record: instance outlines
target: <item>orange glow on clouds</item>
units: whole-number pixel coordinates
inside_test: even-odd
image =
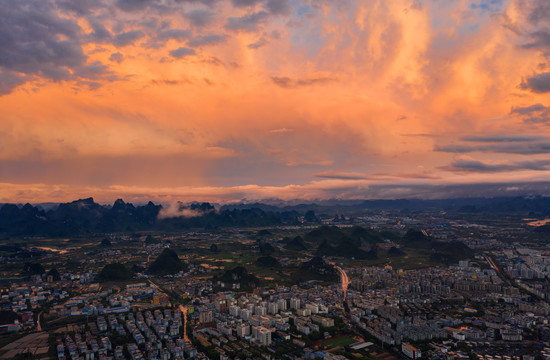
[[[385,1],[291,0],[207,1],[144,0],[62,1],[2,1],[6,26],[12,26],[0,60],[0,184],[0,202],[66,201],[90,195],[107,202],[121,196],[127,199],[232,201],[242,199],[392,198],[418,196],[418,186],[502,182],[544,182],[549,179],[550,57],[550,9],[545,0]],[[436,192],[420,194],[425,197],[445,196]],[[28,23],[27,30],[16,26],[18,21]]]

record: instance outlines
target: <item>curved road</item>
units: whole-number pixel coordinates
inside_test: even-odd
[[[41,325],[40,320],[42,314],[42,310],[38,315],[37,320],[36,330],[40,332],[42,331],[42,329]]]
[[[330,264],[339,272],[342,290],[344,294],[344,301],[346,300],[348,287],[351,282],[348,277],[346,273],[342,268],[337,265],[333,263]]]

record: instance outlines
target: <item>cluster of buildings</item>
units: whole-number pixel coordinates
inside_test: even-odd
[[[498,261],[503,267],[507,274],[513,278],[530,280],[533,279],[546,279],[550,277],[550,253],[544,251],[517,246],[513,248],[495,252]]]
[[[236,297],[233,291],[201,299],[201,304],[197,309],[198,325],[192,336],[211,342],[219,353],[226,356],[241,351],[246,354],[248,346],[265,346],[275,352],[275,341],[287,341],[299,350],[307,344],[302,340],[302,336],[307,336],[314,332],[320,332],[321,329],[334,327],[334,319],[328,316],[329,310],[334,304],[331,300],[335,299],[335,291],[311,289],[306,290],[295,288],[280,288],[276,291],[265,294],[242,294]],[[238,340],[237,344],[232,344]]]
[[[142,283],[127,285],[125,289],[119,289],[119,291],[113,291],[112,289],[100,290],[99,284],[93,284],[88,287],[88,292],[73,296],[61,303],[52,306],[50,310],[50,314],[62,317],[71,316],[86,316],[129,312],[131,307],[146,308],[169,305],[169,297],[153,285]]]
[[[161,278],[149,278],[141,273],[139,283],[104,289],[93,280],[102,259],[115,258],[123,261],[139,254],[142,267],[159,254],[167,244],[150,244],[139,248],[134,254],[118,249],[103,248],[91,256],[82,258],[82,270],[64,274],[59,282],[36,275],[30,282],[5,287],[1,293],[0,307],[18,314],[14,323],[0,326],[0,332],[40,329],[38,313],[44,312],[44,316],[71,321],[88,317],[90,322],[74,331],[56,334],[56,353],[59,360],[186,359],[190,358],[251,359],[271,359],[284,357],[290,359],[343,359],[342,354],[374,355],[389,360],[398,352],[407,358],[466,359],[468,348],[484,360],[533,360],[532,355],[550,359],[550,286],[546,283],[550,273],[550,255],[544,251],[496,241],[494,229],[486,228],[487,238],[466,237],[459,240],[480,251],[475,259],[448,266],[437,266],[413,270],[402,270],[389,267],[351,266],[345,270],[351,280],[345,297],[339,285],[320,285],[316,283],[256,289],[252,294],[238,289],[214,293],[216,285],[203,274],[208,265],[196,261],[185,274]],[[404,215],[398,221],[382,214],[352,219],[340,216],[326,222],[348,225],[367,220],[382,228],[386,226],[408,226],[422,222]],[[431,235],[444,241],[456,238],[456,233],[470,225],[433,220],[426,228]],[[338,347],[330,351],[319,344],[343,333],[357,340],[356,344]],[[282,264],[297,265],[303,258],[281,259]],[[180,311],[173,299],[187,303]],[[397,245],[389,241],[378,246],[389,248]],[[537,350],[527,349],[530,343],[541,344]]]
[[[161,359],[166,360],[171,359],[200,358],[196,349],[190,342],[185,340],[183,336],[183,317],[181,311],[165,308],[161,309],[132,312],[125,314],[111,314],[106,317],[99,316],[90,330],[76,332],[74,336],[66,335],[57,337],[57,356],[59,360],[68,359],[74,360],[81,359],[91,360],[98,359],[114,359],[118,360],[125,359],[139,360],[144,359]]]

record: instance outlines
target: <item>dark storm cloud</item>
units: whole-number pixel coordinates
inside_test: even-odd
[[[188,39],[191,35],[191,31],[182,29],[166,29],[168,30],[163,30],[158,33],[157,35],[157,39],[163,41],[171,39],[179,40]]]
[[[232,4],[236,7],[244,7],[253,6],[261,2],[261,0],[231,0]]]
[[[185,16],[190,22],[193,26],[198,27],[203,27],[209,24],[213,21],[214,17],[214,13],[204,9],[195,9],[185,14]]]
[[[512,114],[529,115],[533,113],[535,113],[549,110],[549,108],[541,104],[535,104],[530,106],[524,107],[517,107],[513,108],[511,112]]]
[[[107,72],[108,71],[108,67],[99,62],[94,62],[94,63],[82,66],[75,68],[75,74],[80,77],[84,78],[93,79],[97,78],[98,76]]]
[[[533,6],[531,7],[528,19],[530,22],[536,25],[542,22],[550,20],[550,2],[547,0],[536,0],[532,2]]]
[[[220,0],[175,0],[176,3],[190,3],[194,4],[197,3],[205,5],[211,7],[219,1]]]
[[[538,154],[545,154],[550,153],[550,138],[545,136],[535,135],[490,135],[488,136],[474,136],[461,138],[460,140],[470,143],[474,142],[481,143],[477,145],[465,144],[454,144],[442,146],[436,146],[434,150],[440,152],[460,153],[481,152],[487,152],[513,154],[527,155]],[[525,113],[529,112],[528,108],[515,108],[513,112]]]
[[[0,65],[5,68],[25,73],[37,74],[48,68],[53,68],[66,66],[72,67],[83,63],[86,58],[77,40],[73,40],[75,34],[80,33],[80,28],[75,21],[59,17],[50,3],[38,1],[5,1],[0,1],[1,8],[0,19]],[[60,35],[68,40],[59,40]]]
[[[548,137],[537,135],[491,135],[489,136],[477,136],[465,137],[461,138],[462,141],[475,142],[481,142],[498,143],[505,142],[503,143],[512,142],[522,142],[533,141],[544,140],[548,139]]]
[[[153,0],[117,0],[116,2],[116,6],[122,10],[127,12],[143,10],[157,1]]]
[[[269,14],[265,11],[261,11],[256,13],[248,14],[241,17],[229,17],[225,26],[226,30],[238,31],[249,31],[253,32],[258,30],[258,26],[268,18]]]
[[[324,172],[312,174],[313,178],[314,177],[325,179],[351,180],[362,180],[372,178],[363,173],[351,172],[330,171],[326,171]]]
[[[112,53],[110,57],[109,58],[110,61],[120,63],[124,60],[124,56],[120,53],[116,52],[118,53]]]
[[[130,45],[134,42],[146,35],[140,30],[132,30],[115,35],[113,39],[113,44],[118,47],[121,47]]]
[[[363,173],[359,172],[353,172],[339,171],[330,170],[310,175],[313,177],[324,179],[343,180],[376,180],[380,181],[402,179],[436,179],[436,177],[426,174],[404,173],[398,173],[376,172],[368,174]]]
[[[112,40],[112,35],[106,27],[100,22],[95,19],[88,19],[88,23],[92,28],[93,32],[89,34],[88,35],[92,41],[99,42],[108,42]]]
[[[0,95],[4,95],[9,93],[17,86],[22,84],[26,81],[26,77],[25,77],[13,72],[0,70]]]
[[[104,1],[100,0],[57,0],[56,3],[59,8],[64,11],[76,13],[77,15],[82,16],[90,14],[94,10],[101,8],[105,6]]]
[[[88,80],[97,78],[108,68],[95,65],[93,71],[85,67],[87,58],[82,49],[81,29],[75,20],[60,16],[56,5],[50,1],[22,0],[18,1],[0,0],[0,52],[0,75],[1,91],[4,95],[9,92],[16,86],[38,76],[55,81],[62,81],[80,77]],[[96,36],[106,36],[103,28],[96,24],[94,32]],[[86,2],[77,2],[74,6],[81,6],[84,12]],[[94,71],[100,68],[100,72]]]
[[[182,47],[179,48],[174,50],[173,49],[170,53],[170,55],[176,58],[182,58],[186,56],[193,55],[195,54],[195,50],[190,48]]]
[[[187,43],[189,46],[196,47],[200,47],[200,46],[216,44],[223,42],[226,40],[226,36],[222,35],[213,34],[209,35],[198,36],[192,39]]]
[[[334,81],[334,79],[326,77],[322,77],[302,79],[292,79],[288,77],[281,77],[273,76],[271,79],[276,85],[280,87],[289,89],[324,84]]]
[[[458,160],[447,166],[441,168],[444,170],[461,173],[492,173],[512,171],[520,171],[524,170],[539,171],[550,171],[550,160],[541,160],[525,161],[502,164],[490,164],[475,160]]]
[[[546,72],[534,76],[524,81],[520,86],[523,89],[527,89],[533,92],[538,93],[543,93],[550,92],[550,72]]]
[[[291,9],[291,8],[289,4],[289,0],[267,0],[266,5],[265,5],[267,9],[271,14],[280,15],[285,15],[290,13]]]
[[[87,81],[97,85],[100,76],[114,76],[104,64],[87,64],[88,58],[83,49],[84,44],[112,44],[118,47],[130,46],[150,34],[155,34],[144,43],[145,47],[164,47],[167,40],[189,40],[188,48],[223,43],[228,36],[221,34],[202,35],[193,37],[190,29],[171,29],[168,22],[161,22],[156,16],[165,13],[183,10],[181,4],[200,4],[210,7],[214,6],[219,0],[70,0],[0,0],[0,73],[1,93],[6,94],[25,82],[40,78],[56,81],[75,80],[80,82]],[[289,13],[288,0],[230,0],[237,7],[261,5],[262,11],[252,12],[241,17],[232,17],[226,20],[225,29],[233,31],[254,31],[273,14]],[[115,23],[106,22],[112,12],[117,9],[126,12],[147,11],[148,15],[136,23],[128,31],[121,22]],[[182,12],[192,27],[205,27],[213,22],[215,14],[212,10],[202,8]],[[121,62],[124,56],[120,54],[109,57],[111,64]],[[90,29],[85,34],[79,24],[86,20]],[[178,50],[173,54],[189,55],[191,50]],[[259,42],[250,46],[256,48],[261,46],[266,42]],[[298,81],[290,86],[300,86],[305,85]]]
[[[460,153],[481,152],[503,153],[508,154],[528,155],[541,154],[546,154],[550,153],[550,141],[544,141],[546,142],[525,143],[497,144],[472,146],[468,145],[450,145],[437,147],[433,150],[440,152]]]
[[[532,49],[550,49],[550,32],[547,31],[549,30],[539,30],[541,31],[536,31],[530,34],[531,42],[528,43],[523,45],[523,48]]]
[[[462,153],[467,153],[477,151],[487,151],[487,146],[480,146],[460,145],[456,145],[452,144],[454,145],[436,146],[433,150],[439,152]]]
[[[513,108],[511,112],[512,115],[518,115],[527,123],[545,123],[550,121],[550,108],[545,106],[541,104],[535,104],[530,106]]]

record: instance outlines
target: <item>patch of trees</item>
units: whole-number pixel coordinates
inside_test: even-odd
[[[159,275],[171,275],[186,270],[186,266],[179,258],[176,252],[172,249],[166,248],[162,252],[149,267],[148,271],[152,274]]]
[[[112,263],[104,266],[102,270],[97,274],[97,280],[102,281],[122,281],[127,280],[132,278],[132,272],[121,263]]]

